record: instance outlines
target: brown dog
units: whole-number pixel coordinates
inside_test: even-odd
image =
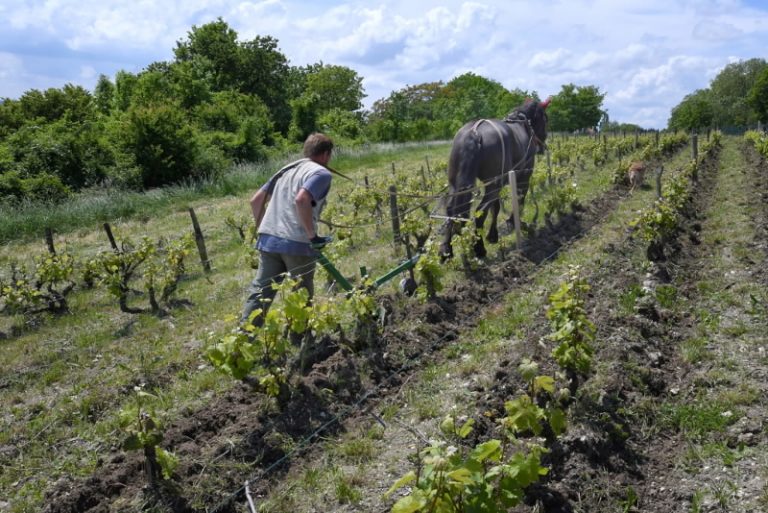
[[[631,185],[631,192],[637,187],[639,187],[643,185],[646,168],[644,163],[640,161],[636,161],[631,163],[628,172],[628,178]]]

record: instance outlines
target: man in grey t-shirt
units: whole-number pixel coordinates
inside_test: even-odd
[[[313,133],[304,142],[304,158],[285,166],[257,191],[250,202],[258,233],[257,248],[260,252],[259,266],[256,277],[250,285],[241,318],[243,325],[250,321],[254,326],[259,326],[275,295],[272,284],[281,282],[287,273],[299,280],[301,286],[307,289],[311,298],[314,291],[313,282],[316,258],[313,246],[325,244],[329,239],[317,235],[317,223],[330,189],[332,175],[326,167],[331,158],[333,143],[325,134]],[[251,314],[260,307],[262,312],[251,319]]]

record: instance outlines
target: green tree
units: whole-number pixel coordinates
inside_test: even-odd
[[[726,65],[710,83],[711,99],[713,110],[713,124],[717,126],[746,126],[757,122],[757,114],[748,100],[751,89],[768,65],[764,59],[757,58],[746,60]]]
[[[115,84],[114,101],[116,109],[123,112],[128,110],[131,105],[133,98],[133,94],[138,78],[135,74],[134,74],[121,70],[115,74]]]
[[[211,82],[212,88],[217,91],[225,89],[239,88],[240,60],[240,49],[237,39],[237,33],[225,22],[220,17],[214,22],[208,23],[199,27],[193,26],[189,32],[186,40],[178,41],[174,52],[177,62],[192,62],[199,76],[206,76]]]
[[[760,74],[755,81],[750,90],[748,96],[749,105],[753,108],[759,120],[763,122],[768,122],[768,68],[765,68]]]
[[[570,132],[581,129],[597,126],[603,114],[602,106],[605,94],[600,92],[598,87],[593,85],[577,86],[571,83],[562,86],[561,91],[553,97],[548,109],[549,123],[551,131],[565,131]]]
[[[442,119],[448,119],[452,121],[456,129],[468,121],[480,118],[493,118],[502,117],[518,104],[516,95],[505,89],[500,83],[469,72],[454,78],[446,84],[434,100],[435,106],[434,112]]]
[[[675,130],[684,130],[688,131],[711,127],[714,120],[714,110],[712,98],[712,92],[708,89],[700,89],[691,94],[687,95],[682,102],[673,108],[668,123],[669,128]]]
[[[339,109],[347,111],[356,111],[362,107],[362,100],[365,96],[361,77],[353,70],[344,66],[330,65],[322,65],[321,68],[309,74],[306,79],[306,88],[304,94],[317,95],[318,99],[317,108],[321,113],[333,109]]]
[[[258,96],[268,108],[276,128],[283,133],[287,131],[291,118],[291,109],[288,101],[294,97],[289,86],[289,68],[287,58],[278,50],[278,41],[270,36],[258,36],[252,40],[241,44],[241,92]]]
[[[109,114],[113,108],[115,96],[115,86],[106,75],[101,74],[94,89],[94,100],[96,108],[99,112],[105,115]]]
[[[206,161],[196,132],[183,111],[178,107],[173,105],[133,106],[126,114],[113,135],[124,151],[129,154],[141,172],[141,185],[146,188],[156,187],[176,183],[182,180],[200,178],[213,173],[217,170]]]

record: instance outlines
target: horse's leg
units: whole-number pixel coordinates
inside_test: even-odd
[[[487,209],[490,209],[491,215],[491,223],[486,238],[490,243],[497,243],[499,238],[498,231],[498,216],[500,209],[500,201],[499,196],[502,185],[500,181],[495,180],[486,187],[486,191],[484,201],[487,201]]]
[[[463,222],[458,219],[468,219],[471,201],[471,192],[466,191],[464,192],[453,192],[448,202],[446,210],[447,219],[445,225],[445,232],[443,241],[440,247],[440,254],[443,260],[453,257],[451,241],[454,234],[461,231]]]
[[[474,248],[476,256],[483,259],[487,253],[480,234],[489,211],[491,212],[492,222],[487,236],[487,240],[492,243],[498,242],[497,220],[499,208],[499,185],[497,181],[493,180],[485,185],[484,194],[483,198],[479,207],[480,213],[475,220],[475,229],[478,235]]]

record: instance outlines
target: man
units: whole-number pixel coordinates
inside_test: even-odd
[[[250,203],[258,233],[257,249],[261,252],[258,273],[250,286],[241,317],[241,323],[246,324],[254,310],[261,308],[263,312],[250,321],[256,326],[262,325],[262,319],[275,295],[272,284],[281,282],[287,272],[300,281],[300,286],[307,289],[311,299],[314,291],[313,281],[316,257],[314,248],[326,244],[331,239],[317,235],[317,223],[330,189],[332,174],[326,167],[331,158],[333,141],[322,133],[313,133],[305,141],[303,151],[305,157],[286,166],[277,173],[251,198]]]

